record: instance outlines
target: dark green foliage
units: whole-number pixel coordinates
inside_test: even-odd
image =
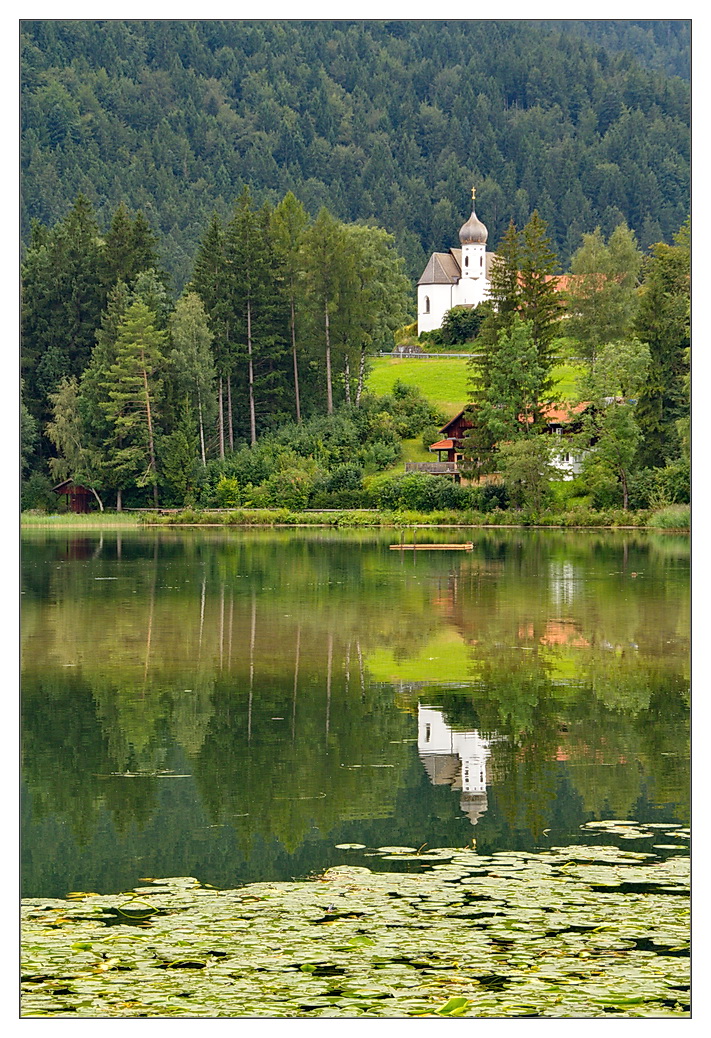
[[[376,507],[389,510],[410,510],[426,512],[441,510],[470,508],[474,506],[474,494],[469,488],[463,487],[445,478],[425,473],[407,473],[395,476],[385,475],[372,479],[368,488],[370,503]]]
[[[44,425],[49,415],[48,397],[63,377],[79,376],[89,360],[106,295],[101,283],[101,251],[98,240],[98,229],[92,206],[85,197],[79,196],[69,214],[50,231],[44,230],[36,232],[22,268],[22,363],[25,374],[26,403],[31,413]]]
[[[163,484],[168,497],[175,502],[186,505],[195,504],[200,466],[198,461],[199,449],[198,427],[193,410],[187,399],[183,406],[178,424],[172,433],[160,439],[157,446]]]
[[[43,512],[50,512],[57,509],[57,497],[52,491],[52,484],[49,478],[40,472],[35,471],[30,474],[27,479],[22,481],[21,490],[21,511],[37,510]]]
[[[488,304],[482,304],[476,307],[457,306],[446,312],[439,333],[439,341],[446,346],[460,345],[470,342],[476,338],[483,322],[491,308]]]
[[[629,478],[629,504],[632,509],[661,507],[670,504],[688,504],[690,500],[690,467],[688,461],[680,460],[663,468],[645,469],[638,470]]]
[[[549,237],[546,223],[540,216],[537,209],[524,227],[521,236],[520,269],[519,273],[520,285],[519,308],[524,320],[530,322],[532,341],[536,349],[538,362],[544,373],[544,380],[541,390],[540,400],[550,400],[551,383],[547,376],[554,359],[551,348],[558,331],[562,312],[562,301],[554,286],[553,277],[558,271],[558,260]]]
[[[119,21],[26,21],[22,22],[22,228],[27,240],[32,219],[55,224],[81,190],[92,197],[103,223],[122,199],[159,231],[177,291],[190,276],[195,247],[214,210],[225,220],[242,186],[249,184],[259,205],[293,191],[313,218],[323,205],[345,221],[375,219],[394,235],[411,277],[419,277],[431,249],[451,246],[473,178],[494,249],[512,218],[521,227],[538,206],[564,264],[580,243],[580,234],[600,224],[605,236],[624,218],[643,246],[669,239],[689,208],[689,86],[667,72],[687,75],[689,21],[555,23],[493,20],[403,21],[395,34],[384,21]]]
[[[688,222],[676,236],[675,245],[656,244],[648,261],[640,305],[634,329],[640,339],[648,344],[651,358],[646,382],[641,392],[637,409],[637,418],[643,439],[640,449],[640,463],[645,467],[661,467],[668,460],[679,456],[683,448],[677,423],[687,417],[689,402],[690,293],[690,230]]]
[[[105,288],[110,288],[120,280],[131,286],[137,275],[148,269],[159,269],[158,250],[158,239],[141,211],[132,221],[124,203],[120,202],[114,213],[107,233],[105,237],[101,263]]]

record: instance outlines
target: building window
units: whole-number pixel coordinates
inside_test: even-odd
[[[465,268],[468,268],[469,264],[469,257],[467,254],[465,257]]]
[[[430,724],[426,724],[425,729],[425,741],[428,742],[430,741],[431,733],[431,726]]]
[[[424,313],[429,314],[430,312],[430,301],[429,296],[425,296],[424,301]]]

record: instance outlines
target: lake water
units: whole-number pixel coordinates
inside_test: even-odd
[[[481,854],[600,841],[590,820],[613,819],[686,826],[689,821],[689,542],[687,536],[641,532],[417,531],[417,543],[473,540],[473,551],[392,551],[399,532],[220,530],[78,533],[36,530],[22,536],[22,895],[59,897],[70,891],[113,892],[132,888],[147,877],[190,876],[225,889],[255,880],[293,879],[345,862],[385,870],[388,859],[371,851],[384,846],[477,848]],[[649,841],[617,837],[627,848],[649,850]],[[664,836],[658,853],[675,854],[674,843]]]

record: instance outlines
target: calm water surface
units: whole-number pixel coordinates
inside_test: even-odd
[[[22,850],[24,896],[62,896],[73,889],[109,892],[132,888],[143,877],[184,875],[225,888],[253,880],[298,878],[341,862],[387,868],[368,848],[477,845],[482,854],[508,848],[531,849],[597,839],[578,827],[588,820],[612,818],[689,823],[689,541],[685,536],[639,532],[474,531],[472,552],[398,552],[388,547],[400,535],[387,532],[162,530],[96,534],[32,531],[23,537]],[[417,531],[418,542],[464,539],[461,532]],[[364,844],[365,851],[337,849],[343,843]]]

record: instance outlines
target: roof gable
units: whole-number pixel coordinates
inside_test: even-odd
[[[450,253],[432,253],[424,272],[419,280],[417,285],[442,284],[451,284],[457,281],[462,273],[459,263],[453,253],[460,250],[450,250]]]

